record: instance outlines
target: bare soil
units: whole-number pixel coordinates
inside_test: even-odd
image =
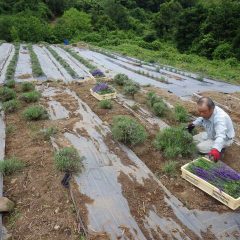
[[[44,128],[54,125],[50,120],[30,122],[23,120],[22,113],[28,105],[22,103],[21,109],[15,113],[6,115],[7,134],[6,141],[6,158],[16,157],[26,163],[26,167],[21,171],[13,175],[4,177],[4,195],[15,202],[16,206],[15,211],[3,217],[4,224],[12,235],[12,239],[55,239],[59,240],[72,239],[79,239],[80,234],[74,207],[68,191],[61,185],[61,181],[63,174],[58,172],[54,166],[54,151],[49,141],[45,141],[39,131]]]

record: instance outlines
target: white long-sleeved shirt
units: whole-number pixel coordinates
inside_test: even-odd
[[[218,106],[215,106],[212,116],[208,119],[205,119],[202,117],[197,118],[193,123],[196,126],[202,126],[204,127],[209,139],[213,139],[214,143],[212,148],[215,148],[219,151],[221,151],[223,147],[225,142],[234,138],[235,136],[235,132],[234,130],[232,121],[228,114]]]

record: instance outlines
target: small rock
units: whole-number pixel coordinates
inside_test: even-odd
[[[15,178],[11,180],[11,184],[14,184],[17,180],[17,178]]]
[[[54,230],[59,230],[60,228],[60,226],[59,225],[55,225],[54,228]]]
[[[58,208],[54,210],[56,211],[54,211],[56,214],[59,213],[60,208],[58,207]]]
[[[1,197],[0,200],[0,212],[9,212],[13,210],[15,204],[14,203],[14,202],[5,197]]]

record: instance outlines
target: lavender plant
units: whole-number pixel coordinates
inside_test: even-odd
[[[92,71],[91,70],[91,74],[95,77],[104,77],[105,76],[103,72],[101,70],[97,69],[96,69]]]
[[[218,188],[228,194],[234,198],[239,198],[240,196],[240,173],[237,172],[222,162],[215,163],[207,160],[203,158],[199,158],[198,160],[188,165],[187,170]]]
[[[92,90],[97,93],[101,95],[112,93],[114,93],[114,91],[108,84],[104,83],[97,83],[97,84]]]

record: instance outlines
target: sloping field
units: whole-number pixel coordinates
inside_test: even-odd
[[[118,92],[117,98],[113,100],[111,109],[101,109],[98,102],[89,91],[96,83],[87,66],[82,60],[59,46],[46,46],[34,45],[33,50],[37,57],[41,68],[45,76],[34,78],[28,49],[22,44],[14,77],[18,82],[33,81],[35,90],[42,96],[32,102],[23,97],[24,88],[21,82],[14,87],[19,104],[15,111],[1,115],[1,125],[6,124],[6,140],[4,130],[0,136],[0,143],[3,148],[6,141],[6,161],[14,156],[25,163],[25,167],[11,176],[4,176],[3,185],[3,194],[16,203],[15,210],[9,214],[4,214],[3,223],[14,239],[156,239],[240,239],[240,210],[232,211],[203,192],[181,178],[180,167],[191,159],[179,157],[175,174],[169,175],[163,170],[167,160],[162,152],[154,148],[153,141],[158,131],[179,124],[168,116],[157,117],[147,103],[147,93],[153,91],[165,101],[170,108],[180,104],[185,106],[192,118],[196,117],[194,100],[190,97],[193,91],[201,91],[199,94],[212,96],[220,104],[225,106],[235,122],[238,139],[240,135],[240,117],[238,113],[238,95],[239,87],[206,79],[200,82],[195,79],[195,75],[161,68],[157,73],[155,66],[143,64],[139,65],[139,61],[119,55],[107,55],[89,50],[69,47],[77,54],[97,68],[102,70],[106,76],[112,77],[118,73],[127,74],[132,80],[148,86],[142,86],[134,98],[124,95],[123,87],[114,85]],[[145,142],[135,146],[122,144],[114,139],[111,130],[113,119],[119,115],[129,116],[144,126],[148,136]],[[81,172],[67,176],[71,186],[66,189],[60,184],[65,172],[56,171],[54,153],[67,147],[73,147],[83,159]],[[240,149],[236,142],[226,153],[224,162],[240,172]],[[25,111],[30,107],[40,105],[47,111],[49,118],[32,121],[26,118]],[[3,43],[0,47],[0,60],[4,70],[14,46]],[[78,76],[74,78],[70,74],[69,65]],[[60,56],[57,61],[49,47]],[[3,70],[0,77],[5,81],[5,74]],[[216,92],[224,89],[228,94]],[[160,82],[161,78],[168,82]],[[187,88],[191,84],[192,88]],[[210,92],[205,90],[215,90]]]

